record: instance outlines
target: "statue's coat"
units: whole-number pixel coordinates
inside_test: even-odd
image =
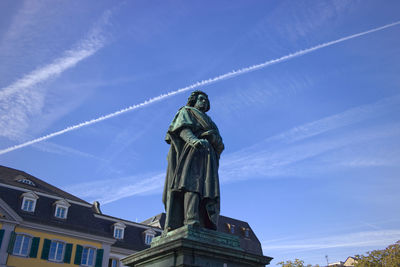
[[[194,192],[199,193],[201,199],[212,199],[216,201],[219,211],[220,192],[218,172],[219,161],[219,157],[224,148],[223,142],[216,125],[207,114],[193,107],[185,106],[178,111],[169,127],[166,137],[166,142],[171,145],[168,155],[168,166],[163,195],[163,202],[166,206],[168,195],[172,191]],[[189,128],[197,138],[209,140],[210,145],[207,149],[194,148],[183,140],[180,136],[181,129]],[[214,222],[214,217],[209,219]]]

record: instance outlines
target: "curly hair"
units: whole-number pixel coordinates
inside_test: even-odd
[[[208,95],[204,92],[200,90],[195,90],[197,91],[193,91],[189,97],[186,106],[194,107],[196,103],[197,99],[197,98],[199,95],[203,95],[206,96],[207,100],[207,104],[208,106],[206,110],[204,111],[206,112],[210,110],[210,102],[208,98]]]

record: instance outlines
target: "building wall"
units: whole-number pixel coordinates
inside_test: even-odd
[[[2,222],[0,222],[0,250],[3,243],[4,235],[4,231],[3,228],[2,230],[3,226]]]
[[[344,266],[346,266],[350,267],[355,265],[356,263],[356,261],[352,258],[349,257],[346,261],[345,260]]]
[[[16,234],[20,233],[24,233],[30,235],[34,237],[39,237],[40,239],[37,256],[36,258],[22,257],[21,256],[9,255],[7,263],[8,266],[23,267],[40,267],[61,266],[60,264],[64,267],[71,266],[78,266],[74,265],[74,261],[76,252],[77,245],[94,247],[98,249],[102,247],[101,242],[93,242],[70,237],[65,235],[57,235],[29,229],[17,226],[15,229]],[[42,251],[43,249],[44,239],[57,240],[73,244],[72,250],[71,261],[70,263],[60,263],[41,259]]]
[[[1,247],[3,238],[4,234],[5,233],[0,233],[0,249]],[[0,231],[3,230],[3,225],[1,221],[0,224]]]

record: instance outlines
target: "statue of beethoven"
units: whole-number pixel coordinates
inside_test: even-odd
[[[166,212],[165,233],[169,231],[180,227],[184,225],[194,225],[216,230],[220,207],[220,195],[218,171],[219,161],[220,155],[225,148],[217,127],[211,119],[206,113],[210,108],[210,104],[207,94],[201,91],[193,91],[190,96],[185,107],[180,108],[169,127],[166,137],[166,142],[171,145],[167,158],[168,164],[163,196],[163,201]]]

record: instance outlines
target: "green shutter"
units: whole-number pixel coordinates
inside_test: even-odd
[[[12,231],[10,235],[10,237],[8,246],[7,250],[8,254],[12,254],[13,250],[16,237],[16,235],[14,231]]]
[[[1,229],[0,232],[0,249],[1,247],[3,238],[5,230],[3,229]]]
[[[95,267],[102,267],[102,263],[104,250],[102,249],[97,249],[96,258]]]
[[[64,258],[63,262],[66,263],[70,263],[71,259],[72,250],[73,244],[67,243],[69,244],[66,244],[65,252],[64,257]]]
[[[51,242],[52,241],[48,239],[44,239],[43,247],[42,250],[41,259],[48,260],[49,253]]]
[[[83,247],[79,245],[77,245],[76,250],[74,262],[75,265],[80,265],[81,263],[82,253]]]
[[[40,238],[38,237],[34,237],[32,240],[31,248],[30,250],[29,257],[32,258],[36,258],[37,256],[40,240]]]

